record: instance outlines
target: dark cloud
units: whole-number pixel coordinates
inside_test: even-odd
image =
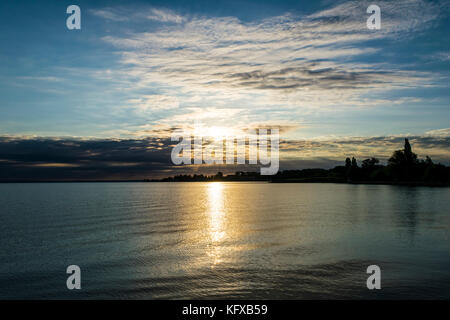
[[[121,140],[103,139],[105,140],[51,139],[41,138],[27,139],[0,137],[0,181],[29,181],[118,180],[139,180],[165,177],[178,174],[216,174],[219,170],[227,174],[237,171],[259,171],[259,167],[254,165],[229,166],[225,165],[205,165],[200,167],[192,165],[178,166],[173,165],[171,159],[172,146],[177,143],[166,138],[128,139]]]
[[[61,139],[39,138],[23,138],[0,137],[0,181],[61,180],[140,180],[148,178],[159,178],[177,174],[190,174],[194,173],[211,174],[221,171],[226,174],[237,171],[259,171],[259,167],[247,165],[197,166],[174,166],[171,161],[171,148],[176,143],[167,138],[82,140],[73,138]],[[404,137],[358,137],[322,140],[281,140],[280,145],[280,169],[328,168],[342,164],[346,156],[355,156],[360,160],[373,156],[386,160],[393,151],[403,148]],[[450,137],[426,136],[410,136],[409,138],[415,152],[422,158],[429,154],[435,162],[449,163]],[[289,156],[293,152],[295,156]]]
[[[297,152],[299,158],[306,158],[316,164],[315,167],[329,167],[347,157],[355,157],[360,160],[370,157],[375,157],[385,162],[392,154],[396,150],[403,149],[405,136],[380,136],[378,137],[367,137],[331,138],[324,140],[284,140],[280,141],[280,149],[284,152]],[[414,152],[418,154],[419,158],[424,158],[429,155],[435,162],[440,162],[444,164],[450,164],[450,137],[446,136],[408,136]],[[295,163],[297,160],[291,158],[290,163]],[[282,163],[287,164],[286,160]]]
[[[294,89],[304,87],[312,88],[317,90],[342,88],[351,89],[362,88],[372,85],[376,85],[388,82],[391,76],[395,76],[393,72],[371,70],[347,71],[339,68],[323,67],[316,68],[321,65],[318,63],[305,63],[305,67],[289,68],[284,68],[279,70],[267,72],[260,70],[249,72],[234,73],[227,76],[229,78],[234,80],[233,85],[240,86],[251,87],[261,89],[281,89],[279,90]]]
[[[168,147],[172,142],[166,139],[118,140],[87,140],[65,139],[22,139],[0,138],[0,180],[85,180],[108,179],[143,179],[155,174],[160,174],[171,167],[170,151]]]

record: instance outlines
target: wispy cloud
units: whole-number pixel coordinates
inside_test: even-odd
[[[442,22],[441,15],[449,13],[449,1],[400,0],[377,2],[382,12],[382,26],[380,30],[368,30],[366,25],[368,1],[325,2],[325,9],[306,15],[287,9],[285,14],[278,12],[276,16],[244,14],[233,16],[216,16],[216,10],[184,10],[185,6],[166,8],[133,3],[88,10],[100,27],[89,35],[100,42],[78,43],[81,63],[75,65],[55,63],[33,74],[24,69],[23,76],[0,77],[1,83],[34,92],[41,107],[65,115],[61,122],[70,123],[52,131],[39,130],[44,125],[28,123],[25,131],[51,135],[60,130],[72,130],[69,134],[123,137],[164,136],[173,128],[192,126],[197,119],[209,126],[228,126],[236,128],[263,127],[279,128],[285,138],[311,137],[346,128],[336,134],[391,134],[405,132],[419,133],[429,129],[445,127],[437,116],[422,112],[424,106],[438,108],[446,102],[443,87],[448,86],[448,70],[438,68],[437,63],[445,64],[449,55],[442,48],[419,51],[405,56],[401,54],[423,38],[417,37],[433,33],[435,24]],[[405,108],[409,113],[403,119],[429,115],[430,125],[411,120],[411,131],[406,125],[398,126],[393,122]],[[12,122],[3,132],[17,132],[18,122]],[[65,99],[65,108],[58,108],[59,100],[53,97],[57,93]],[[367,129],[385,120],[391,124],[378,129]],[[373,122],[371,118],[379,109],[383,114]]]
[[[128,102],[131,108],[135,108],[142,112],[158,110],[164,110],[177,108],[179,106],[179,102],[177,98],[172,96],[162,95],[142,95],[137,98],[129,99]]]
[[[102,9],[91,9],[89,12],[94,15],[101,18],[108,20],[117,21],[128,21],[130,16],[121,10],[112,8],[104,8]]]
[[[319,159],[317,158],[338,161],[347,157],[355,157],[360,160],[370,157],[375,157],[385,162],[392,154],[394,150],[402,149],[405,136],[376,136],[372,137],[327,137],[305,140],[284,140],[280,145],[280,149],[283,150],[284,158],[293,160],[298,159],[308,160]],[[448,136],[433,136],[425,134],[420,136],[416,135],[409,135],[408,137],[416,153],[422,158],[426,156],[431,156],[434,160],[448,163],[450,156],[450,140]]]
[[[174,13],[170,11],[166,10],[157,9],[153,8],[150,13],[147,17],[148,19],[157,21],[161,22],[182,23],[185,19],[181,16]]]
[[[428,131],[424,134],[427,136],[438,137],[446,138],[450,137],[450,128],[444,128],[442,129],[437,129]]]
[[[138,19],[143,20],[150,20],[165,23],[173,23],[178,24],[184,22],[185,18],[168,9],[148,8],[144,10],[135,11],[131,11],[125,7],[111,8],[113,7],[109,7],[101,9],[91,9],[89,12],[94,15],[101,18],[108,20],[119,22],[134,20]]]
[[[393,3],[384,1],[378,3],[383,13],[383,23],[381,31],[368,30],[365,25],[368,2],[353,1],[344,3],[308,16],[297,16],[289,14],[246,23],[234,17],[213,18],[192,16],[180,16],[161,9],[152,9],[152,19],[176,23],[172,25],[163,25],[152,32],[138,32],[125,35],[105,36],[103,40],[117,48],[121,55],[122,67],[115,71],[124,74],[133,80],[134,88],[165,87],[165,94],[176,96],[181,100],[178,116],[189,115],[191,107],[241,109],[252,121],[260,121],[258,113],[264,112],[266,118],[285,120],[291,119],[292,109],[301,107],[302,111],[317,108],[356,106],[371,106],[420,100],[409,97],[387,98],[383,95],[393,90],[431,86],[435,85],[436,75],[429,72],[407,69],[386,62],[364,63],[362,58],[377,55],[380,49],[372,44],[372,40],[394,39],[407,36],[428,28],[440,14],[440,4],[416,0],[404,0]],[[279,114],[285,109],[284,115]]]

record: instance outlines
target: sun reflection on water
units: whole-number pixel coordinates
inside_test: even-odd
[[[208,255],[213,258],[213,265],[220,263],[224,248],[222,243],[226,236],[226,233],[224,225],[225,213],[224,198],[223,191],[224,187],[222,183],[218,182],[213,182],[208,184],[208,189],[209,219],[209,232],[211,244],[209,245]]]
[[[223,227],[224,214],[224,210],[223,201],[224,203],[223,194],[223,184],[216,182],[212,182],[208,187],[208,196],[210,220],[210,232],[211,238],[213,242],[218,242],[223,239],[225,235],[225,231]]]

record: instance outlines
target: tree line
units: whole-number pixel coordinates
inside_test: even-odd
[[[148,180],[146,181],[171,182],[214,181],[267,181],[280,183],[287,182],[324,182],[347,183],[370,183],[424,185],[449,186],[450,182],[450,168],[442,164],[433,162],[427,155],[425,159],[418,159],[418,156],[412,150],[409,140],[405,138],[404,149],[394,151],[392,155],[388,160],[386,165],[381,165],[379,159],[373,157],[362,160],[359,165],[357,159],[348,157],[344,160],[344,165],[338,166],[331,169],[317,169],[287,170],[279,171],[276,175],[270,176],[266,176],[262,175],[258,172],[247,172],[239,171],[234,174],[228,175],[224,175],[221,171],[214,175],[205,175],[201,174],[187,175],[179,175],[157,180]]]
[[[358,162],[355,157],[345,159],[344,166],[337,166],[330,170],[322,169],[290,170],[281,172],[272,179],[276,182],[289,182],[295,180],[299,182],[303,181],[331,182],[366,183],[418,184],[443,185],[448,185],[450,182],[450,168],[442,164],[433,162],[427,155],[425,159],[418,159],[418,156],[412,150],[409,140],[405,138],[404,148],[400,150],[396,150],[388,160],[386,165],[381,165],[379,159],[373,157],[365,159],[358,166]]]

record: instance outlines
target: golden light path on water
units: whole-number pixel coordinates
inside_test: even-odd
[[[222,243],[226,236],[226,230],[224,224],[225,217],[226,211],[225,212],[224,185],[219,182],[213,182],[208,184],[208,195],[209,233],[211,242],[209,247],[208,254],[212,259],[212,264],[215,265],[221,262],[221,257],[225,249]]]

